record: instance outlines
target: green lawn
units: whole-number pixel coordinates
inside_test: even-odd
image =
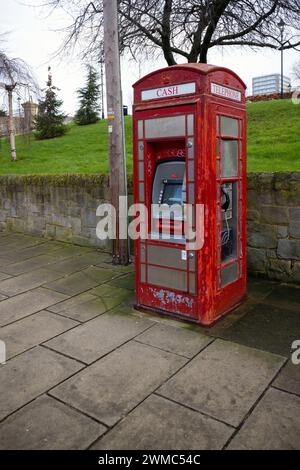
[[[300,171],[300,105],[293,104],[291,100],[252,103],[248,105],[248,171],[252,172],[271,171],[269,172],[290,171]]]
[[[35,174],[82,173],[106,173],[108,168],[107,153],[107,123],[101,121],[96,124],[82,127],[71,124],[69,133],[63,137],[46,141],[35,141],[33,137],[29,140],[22,136],[17,137],[17,147],[18,161],[13,164],[10,160],[8,144],[6,140],[1,140],[0,155],[0,174]],[[296,106],[290,100],[253,103],[248,105],[248,172],[265,171],[300,171],[300,105]],[[127,117],[125,121],[126,133],[127,163],[128,173],[132,173],[132,154],[131,117]]]
[[[18,161],[14,163],[10,161],[8,142],[2,140],[0,151],[0,174],[50,174],[73,173],[107,173],[108,165],[107,125],[106,121],[99,121],[98,123],[86,126],[78,126],[73,124],[69,126],[69,131],[65,136],[49,140],[37,141],[33,137],[29,138],[25,136],[17,136],[16,141],[17,155]],[[131,117],[125,117],[125,124],[126,144],[128,155],[128,172],[132,172],[132,134]]]

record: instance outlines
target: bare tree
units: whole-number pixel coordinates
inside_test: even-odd
[[[6,90],[8,98],[8,127],[11,153],[12,162],[17,160],[15,141],[15,130],[13,114],[13,94],[19,87],[27,87],[31,85],[36,92],[39,90],[32,72],[27,64],[22,59],[16,58],[9,58],[4,52],[0,50],[0,87]]]
[[[261,48],[266,47],[276,49],[280,48],[280,30],[278,24],[280,19],[284,19],[287,29],[290,33],[290,39],[284,43],[284,49],[298,48],[300,44],[300,0],[176,0],[119,0],[119,20],[120,46],[121,52],[128,51],[135,57],[139,55],[155,54],[162,51],[168,65],[176,64],[180,57],[189,62],[207,62],[208,53],[212,48],[222,46],[246,46],[254,48]],[[62,7],[70,13],[73,19],[65,30],[66,34],[62,50],[67,51],[79,43],[83,57],[89,55],[99,60],[99,54],[102,49],[103,27],[103,15],[102,0],[48,0],[48,4],[55,8]]]

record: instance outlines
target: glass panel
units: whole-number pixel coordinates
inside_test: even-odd
[[[144,121],[140,120],[138,122],[138,137],[139,139],[143,139],[143,122]]]
[[[243,143],[244,142],[240,141],[239,146],[240,148],[239,153],[240,169],[240,176],[244,175],[243,174],[244,161],[243,150]]]
[[[144,159],[144,145],[142,141],[141,140],[138,144],[138,159],[141,161],[145,160]]]
[[[189,160],[188,163],[188,180],[190,181],[194,181],[194,162],[193,160]]]
[[[182,251],[179,249],[160,246],[148,244],[148,264],[158,265],[170,268],[175,268],[185,270],[187,269],[187,260],[182,258]]]
[[[189,253],[188,251],[189,257],[189,271],[191,272],[195,272],[196,268],[196,252],[194,252],[190,251]]]
[[[146,282],[146,266],[143,264],[141,264],[141,276],[140,280],[142,283]]]
[[[144,192],[144,183],[139,183],[139,196],[140,202],[144,202],[145,195]]]
[[[183,271],[179,271],[155,266],[148,266],[148,283],[162,287],[179,290],[180,291],[187,292],[187,273]]]
[[[193,228],[195,227],[195,223],[196,213],[195,206],[187,206],[189,207],[185,207],[185,210],[186,222],[189,228]]]
[[[217,179],[220,179],[221,175],[220,166],[220,161],[221,160],[217,159],[216,166],[216,175]]]
[[[193,135],[194,133],[194,115],[189,115],[187,116],[188,130],[188,135]]]
[[[238,193],[238,187],[237,183],[226,183],[222,185],[221,202],[223,206],[222,212],[222,216],[223,220],[221,237],[222,245],[222,259],[223,263],[227,262],[238,257]]]
[[[224,287],[234,282],[238,279],[238,263],[236,263],[222,269],[222,287]]]
[[[217,157],[220,157],[220,142],[221,142],[219,138],[217,138],[216,147],[216,153]]]
[[[238,141],[232,140],[222,140],[222,178],[238,177]]]
[[[190,273],[189,276],[189,292],[194,295],[196,294],[196,274],[194,273]]]
[[[178,116],[161,118],[145,120],[145,138],[157,138],[166,137],[181,136],[185,136],[185,115],[180,115],[182,116]]]
[[[193,204],[195,201],[195,192],[194,183],[189,183],[188,186],[188,202],[189,204]]]
[[[221,132],[222,136],[225,136],[238,137],[238,120],[236,119],[230,118],[223,116],[222,115],[221,122]]]
[[[146,261],[146,249],[145,244],[141,244],[140,247],[140,257],[141,263],[145,263]]]
[[[139,181],[143,181],[144,179],[144,164],[143,162],[139,162],[138,165]]]
[[[194,140],[193,138],[189,138],[188,141],[188,158],[190,159],[194,159]]]

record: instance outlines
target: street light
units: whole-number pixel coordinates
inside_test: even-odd
[[[283,76],[284,70],[283,53],[284,49],[284,37],[285,23],[282,18],[278,24],[278,26],[280,30],[281,38],[280,42],[281,46],[281,89],[281,99],[285,98],[284,97],[284,80]]]

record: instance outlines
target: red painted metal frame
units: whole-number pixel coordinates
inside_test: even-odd
[[[246,112],[245,85],[235,73],[223,68],[200,64],[185,64],[156,71],[139,80],[134,86],[133,140],[134,144],[134,202],[139,203],[138,184],[138,120],[142,120],[166,116],[195,114],[194,126],[195,162],[194,176],[195,186],[195,203],[205,205],[205,240],[203,248],[196,252],[196,295],[152,285],[140,281],[141,271],[140,240],[135,241],[136,279],[136,306],[141,309],[152,310],[207,325],[215,323],[218,319],[241,303],[246,294]],[[222,179],[222,182],[240,181],[238,194],[242,202],[237,204],[240,212],[238,261],[241,268],[237,281],[222,288],[218,284],[217,272],[222,268],[217,258],[219,230],[217,226],[217,206],[220,202],[220,198],[217,194],[217,140],[221,137],[216,128],[217,116],[225,116],[239,119],[239,176],[235,178]],[[183,96],[166,98],[155,100],[141,101],[141,91],[143,90],[186,83],[196,82],[196,93]],[[212,95],[210,91],[212,82],[241,92],[242,100],[238,102],[218,96]],[[145,176],[145,195],[146,205],[150,208],[154,167]],[[144,242],[185,249],[185,245],[156,240]],[[175,138],[154,139],[155,142],[170,140],[183,140],[182,135]],[[145,129],[143,131],[143,142],[145,143]],[[187,143],[187,129],[184,143]],[[189,280],[189,269],[186,276]],[[144,169],[146,174],[146,164]]]

